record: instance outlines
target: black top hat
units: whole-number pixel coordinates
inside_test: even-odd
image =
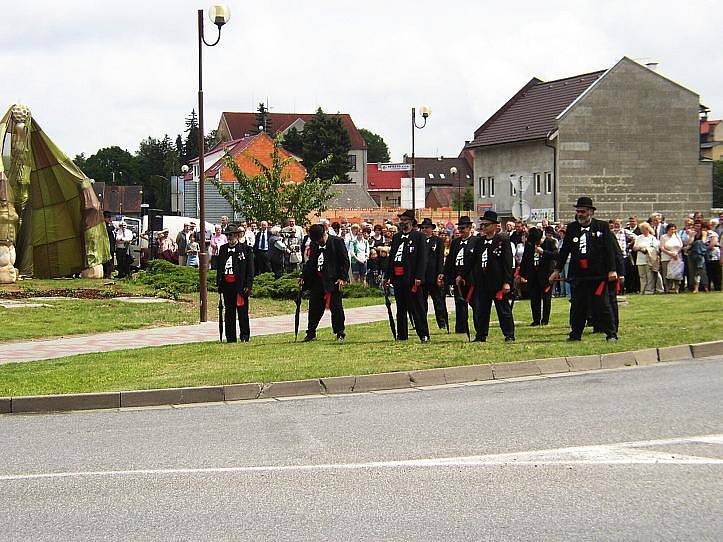
[[[433,223],[430,218],[424,218],[422,222],[419,224],[420,228],[427,227],[431,227],[436,230],[436,224]]]
[[[414,211],[410,210],[405,210],[403,213],[396,215],[400,218],[406,217],[412,219],[416,224],[416,217]]]
[[[553,234],[555,233],[555,230],[553,226],[546,226],[544,229],[545,234],[546,233]]]
[[[457,225],[458,227],[462,227],[466,226],[473,225],[473,223],[468,216],[461,216],[458,221]]]
[[[226,234],[239,234],[240,232],[239,227],[235,224],[229,224],[226,229]]]
[[[593,206],[593,204],[592,200],[590,197],[586,197],[582,196],[584,197],[579,197],[575,205],[576,208],[588,208],[593,210],[593,211],[597,209]]]
[[[483,220],[495,223],[499,223],[498,216],[496,212],[494,211],[488,210],[484,212],[484,215],[478,220],[483,221]]]

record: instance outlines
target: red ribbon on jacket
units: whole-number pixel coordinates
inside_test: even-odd
[[[416,282],[412,285],[411,290],[412,293],[417,293],[418,288]]]
[[[325,302],[325,307],[327,310],[330,309],[331,296],[331,292],[326,292],[324,296]]]
[[[543,291],[543,293],[547,293],[551,290],[552,286],[553,285],[548,285]]]
[[[475,289],[474,285],[471,285],[465,298],[467,303],[470,303]]]
[[[501,290],[497,292],[495,296],[498,301],[502,301],[502,300],[504,296],[504,292],[505,291]]]
[[[601,281],[598,287],[595,292],[596,297],[597,296],[601,296],[606,286],[606,281]]]
[[[245,300],[244,296],[238,293],[237,294],[236,303],[237,307],[243,307],[245,304]]]

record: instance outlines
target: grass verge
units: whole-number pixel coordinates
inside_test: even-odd
[[[529,327],[529,305],[525,302],[516,303],[517,343],[504,344],[499,328],[493,327],[488,343],[468,343],[465,336],[433,331],[432,341],[424,346],[414,339],[404,343],[392,342],[387,321],[348,327],[346,344],[336,344],[330,330],[321,330],[317,343],[293,343],[293,334],[251,338],[251,342],[234,344],[205,343],[112,352],[0,366],[0,396],[70,393],[275,381],[408,370],[575,355],[604,353],[699,342],[721,338],[718,324],[723,293],[669,296],[629,296],[629,305],[621,307],[621,341],[607,344],[602,335],[587,333],[581,343],[565,343],[569,303],[562,298],[553,301],[552,325],[542,328]]]

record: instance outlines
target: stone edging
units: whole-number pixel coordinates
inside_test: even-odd
[[[0,398],[0,414],[139,407],[196,403],[252,400],[311,395],[342,394],[419,387],[552,374],[648,365],[660,362],[676,361],[723,355],[723,340],[701,343],[596,355],[587,355],[481,365],[475,365],[353,376],[344,376],[284,382],[235,384],[231,385],[113,392]]]

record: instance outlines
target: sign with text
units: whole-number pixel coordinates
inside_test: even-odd
[[[413,165],[404,163],[395,164],[389,163],[383,164],[378,164],[378,171],[411,171]]]
[[[539,222],[545,219],[551,222],[555,220],[554,215],[554,208],[539,208],[537,209],[531,209],[530,215],[529,217],[530,221]]]

